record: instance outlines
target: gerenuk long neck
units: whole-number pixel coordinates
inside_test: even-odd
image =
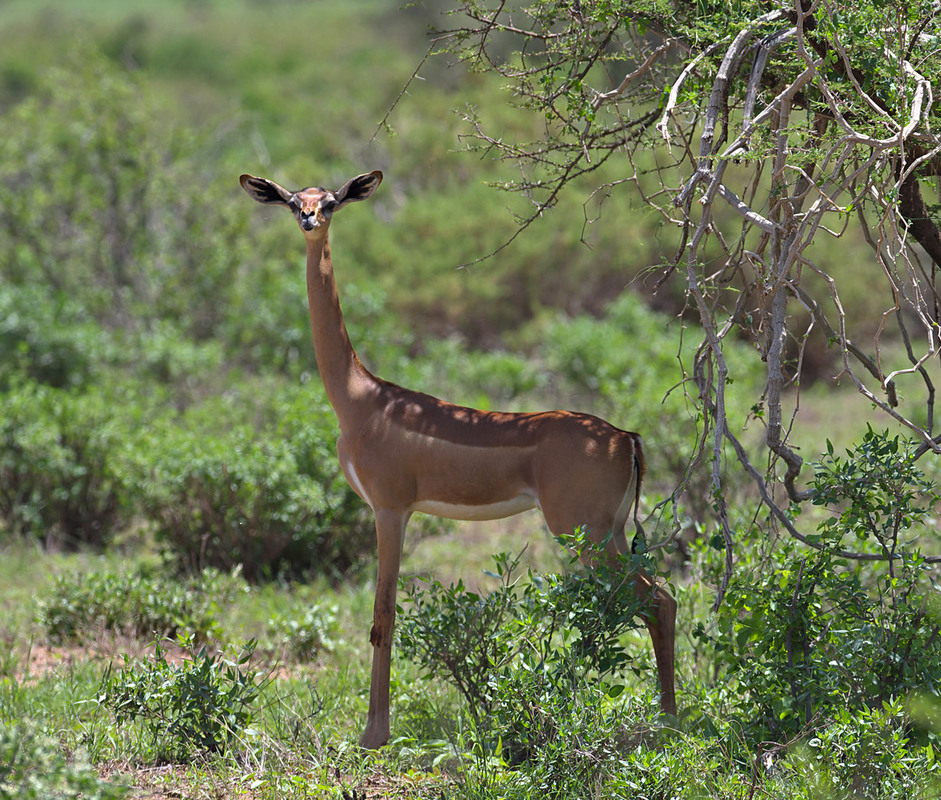
[[[369,401],[378,395],[379,381],[362,366],[351,344],[343,318],[336,287],[329,241],[326,234],[322,237],[307,237],[307,280],[310,320],[317,364],[330,403],[334,409],[342,429],[358,428],[371,410]]]

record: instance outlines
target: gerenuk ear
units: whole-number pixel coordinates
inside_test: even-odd
[[[273,181],[243,173],[240,177],[240,183],[243,189],[255,200],[260,203],[290,206],[293,194]]]
[[[381,171],[378,170],[356,176],[334,193],[338,203],[338,207],[350,202],[365,200],[375,192],[382,180],[383,176]]]

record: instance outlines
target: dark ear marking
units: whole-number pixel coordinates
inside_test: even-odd
[[[358,175],[349,181],[335,193],[337,200],[340,205],[350,202],[365,200],[375,192],[382,180],[383,176],[381,171],[375,171]]]
[[[272,181],[243,173],[240,177],[240,183],[243,189],[254,199],[260,203],[285,205],[290,207],[293,194]]]

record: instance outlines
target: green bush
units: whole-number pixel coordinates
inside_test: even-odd
[[[639,607],[630,578],[637,566],[624,558],[617,569],[603,562],[594,570],[581,570],[560,576],[530,576],[524,584],[516,579],[518,560],[502,555],[495,558],[498,588],[485,596],[467,590],[460,584],[446,588],[435,582],[406,587],[403,613],[398,626],[403,654],[417,663],[427,675],[439,677],[452,683],[464,697],[473,721],[473,750],[480,759],[497,758],[522,769],[531,788],[552,797],[583,797],[619,769],[619,750],[632,735],[631,720],[612,700],[623,693],[622,675],[632,662],[619,637],[639,623],[634,620]],[[580,533],[567,541],[576,553],[593,546]]]
[[[400,166],[393,186],[377,195],[376,200],[394,214],[394,226],[388,226],[386,214],[356,219],[360,235],[346,243],[338,226],[337,253],[346,253],[344,274],[357,281],[370,277],[381,281],[391,307],[425,338],[458,330],[474,344],[488,343],[541,315],[548,308],[566,310],[569,314],[599,310],[627,286],[638,271],[659,260],[650,222],[630,213],[626,206],[607,206],[603,223],[587,233],[588,246],[581,240],[585,196],[563,193],[550,218],[539,220],[510,246],[488,257],[507,243],[516,231],[514,212],[527,217],[532,210],[527,201],[510,193],[499,195],[485,181],[502,180],[486,161],[454,171],[429,174],[426,149],[414,170],[401,169],[402,161],[416,158],[413,152],[401,152],[395,163]],[[378,264],[408,264],[408,268],[370,272]],[[415,146],[401,139],[390,146],[409,151]],[[426,135],[421,126],[413,126],[409,139]],[[386,193],[402,190],[404,201]],[[452,124],[445,118],[437,123],[439,129]],[[491,101],[485,91],[481,102]]]
[[[559,317],[546,327],[543,340],[549,369],[567,380],[576,392],[596,395],[608,402],[630,397],[627,408],[645,397],[651,411],[660,405],[666,392],[676,384],[678,368],[675,335],[667,328],[670,318],[650,310],[641,298],[626,292],[607,306],[601,320],[585,315],[570,319]],[[637,342],[644,342],[644,347],[638,347]]]
[[[103,631],[138,638],[190,636],[202,642],[219,632],[219,611],[231,601],[236,593],[248,588],[237,574],[225,575],[209,568],[191,579],[179,580],[144,569],[128,573],[109,571],[57,577],[49,591],[38,601],[36,618],[53,642],[90,642]]]
[[[902,800],[937,797],[939,774],[941,770],[933,748],[913,746],[908,729],[909,725],[903,701],[895,700],[873,708],[838,709],[830,722],[801,743],[781,765],[782,771],[798,776],[812,797],[842,797],[878,800]]]
[[[263,419],[259,426],[234,421],[249,415],[243,410],[231,411],[225,398],[192,408],[182,419],[153,427],[139,444],[137,458],[146,512],[171,557],[192,571],[211,566],[227,571],[240,565],[249,581],[280,575],[341,574],[355,567],[374,552],[374,527],[369,509],[346,484],[335,453],[336,425],[333,413],[317,394],[302,392],[296,396],[264,398],[253,411]]]
[[[117,800],[128,796],[129,791],[127,787],[102,781],[94,767],[78,754],[67,757],[52,737],[39,732],[27,722],[20,721],[14,724],[0,723],[0,800],[68,800],[72,798],[86,800]]]
[[[545,388],[545,376],[535,363],[519,355],[503,351],[469,351],[465,341],[457,337],[425,342],[424,351],[416,358],[400,364],[397,368],[396,380],[412,387],[425,387],[434,394],[450,401],[485,409],[491,408],[504,409],[526,397],[531,397],[537,390]]]
[[[528,786],[527,796],[537,795],[561,800],[597,796],[595,792],[602,791],[602,796],[620,796],[616,792],[608,794],[610,782],[617,774],[623,762],[622,749],[636,735],[639,725],[648,721],[614,705],[601,684],[576,680],[565,682],[533,659],[523,658],[517,668],[503,675],[493,686],[497,713],[490,725],[484,727],[489,757],[496,757],[509,767],[516,767]]]
[[[860,714],[916,692],[941,693],[941,625],[932,612],[933,570],[918,553],[919,538],[929,531],[934,491],[912,458],[912,448],[898,438],[868,430],[860,444],[838,457],[831,447],[815,469],[815,502],[834,509],[811,539],[819,549],[805,548],[788,539],[770,559],[738,568],[711,634],[700,623],[695,633],[713,650],[728,692],[724,695],[731,712],[739,718],[753,741],[782,741],[828,725],[846,711]],[[851,562],[839,553],[854,547],[875,554],[892,555],[886,562]]]
[[[234,179],[214,166],[218,158],[216,134],[201,137],[190,128],[174,128],[156,93],[137,80],[139,74],[120,69],[85,44],[74,46],[61,63],[45,71],[34,93],[4,112],[6,136],[0,142],[0,280],[17,290],[39,285],[46,296],[70,298],[68,308],[81,308],[83,315],[109,331],[133,332],[146,336],[167,325],[199,343],[218,336],[233,342],[236,335],[225,323],[244,319],[244,308],[264,277],[244,267],[243,253],[234,244],[247,229],[250,208],[230,201]],[[13,331],[23,348],[62,351],[61,335],[36,332],[33,320]],[[79,377],[95,354],[80,352],[74,366],[62,363]],[[124,363],[133,370],[138,367],[132,354],[123,353]],[[209,208],[226,208],[226,214],[206,213]],[[45,311],[35,321],[47,324],[49,313]]]
[[[701,623],[694,636],[707,645],[710,658],[700,677],[685,681],[690,696],[701,690],[701,698],[686,705],[677,730],[664,729],[652,704],[634,702],[624,690],[625,669],[636,669],[623,647],[623,632],[635,624],[636,599],[621,590],[625,572],[600,570],[516,580],[517,562],[504,556],[497,558],[497,588],[489,594],[470,593],[461,585],[445,588],[434,582],[406,587],[398,628],[402,652],[430,676],[452,683],[464,697],[470,718],[461,737],[472,763],[466,766],[467,781],[497,781],[502,797],[640,796],[657,798],[751,796],[894,798],[935,796],[939,773],[935,733],[915,729],[904,697],[915,691],[936,695],[941,683],[939,629],[921,595],[929,576],[924,563],[912,556],[906,567],[897,562],[894,587],[900,605],[892,606],[892,585],[850,566],[830,548],[817,552],[786,549],[768,579],[740,570],[710,634]],[[876,463],[892,454],[898,469],[869,470],[885,519],[924,520],[908,490],[923,485],[896,441],[878,435],[861,450]],[[822,474],[839,470],[831,461],[820,465],[819,489],[827,483]],[[895,506],[881,493],[892,487]]]
[[[278,614],[269,621],[270,636],[276,645],[284,648],[292,658],[302,661],[309,661],[325,650],[332,650],[336,639],[337,611],[336,606],[328,607],[316,603],[312,605],[305,605],[303,609],[296,609],[290,614]]]
[[[5,521],[8,534],[32,536],[54,547],[73,547],[83,544],[98,546],[106,544],[129,512],[132,501],[120,462],[120,455],[133,421],[134,405],[129,403],[118,412],[114,409],[121,402],[97,389],[78,394],[37,384],[16,386],[0,397],[4,412],[0,419],[0,517]]]
[[[515,581],[519,558],[511,559],[506,553],[494,557],[499,587],[484,595],[468,591],[462,582],[445,588],[436,579],[403,585],[404,598],[397,625],[402,654],[420,666],[425,673],[451,682],[463,696],[473,714],[486,715],[490,706],[488,681],[492,671],[507,663],[514,656],[514,640],[510,630],[519,601]]]
[[[193,756],[225,752],[238,741],[254,735],[251,725],[254,713],[252,706],[264,685],[256,669],[246,666],[254,653],[255,642],[251,641],[232,659],[208,651],[205,646],[196,649],[191,639],[178,640],[188,656],[177,663],[168,661],[165,649],[156,641],[154,660],[141,661],[127,658],[121,671],[105,674],[100,704],[113,711],[119,722],[141,721],[148,744],[158,759],[187,760]]]
[[[0,390],[9,390],[12,380],[17,376],[58,388],[80,388],[86,386],[99,369],[101,361],[109,357],[108,345],[104,332],[86,316],[73,300],[54,296],[45,286],[0,286]]]

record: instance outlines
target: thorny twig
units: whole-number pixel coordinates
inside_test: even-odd
[[[834,11],[826,0],[791,0],[740,24],[731,34],[713,41],[690,41],[641,17],[648,34],[640,34],[617,15],[606,28],[587,6],[572,6],[540,28],[537,9],[511,14],[507,0],[465,6],[473,27],[446,34],[469,36],[468,57],[485,62],[510,81],[521,104],[545,113],[545,136],[534,144],[513,143],[488,133],[475,117],[471,138],[500,157],[514,160],[524,178],[511,188],[528,194],[534,209],[517,223],[520,232],[546,213],[564,190],[619,154],[628,156],[628,169],[621,181],[636,186],[644,203],[681,232],[674,257],[667,262],[655,290],[682,275],[687,306],[698,317],[703,337],[684,385],[694,385],[702,417],[696,449],[672,493],[673,539],[682,524],[676,506],[691,483],[693,466],[708,461],[711,471],[711,501],[726,550],[726,571],[716,599],[720,604],[734,564],[725,470],[732,459],[751,480],[762,503],[788,534],[812,547],[816,542],[798,529],[785,504],[809,502],[814,490],[801,484],[806,468],[792,437],[798,416],[804,359],[825,340],[838,356],[838,373],[882,413],[920,440],[915,456],[941,452],[941,437],[933,429],[934,386],[928,368],[941,348],[941,300],[934,278],[941,267],[941,235],[920,197],[919,183],[926,175],[941,176],[941,139],[929,123],[936,90],[922,71],[926,55],[914,47],[928,23],[882,31],[872,49],[891,73],[898,107],[891,109],[855,61],[862,43],[843,41],[838,24],[819,24]],[[810,249],[816,238],[844,236],[855,221],[885,274],[888,301],[873,339],[875,354],[841,298],[842,277]],[[764,470],[730,427],[727,408],[725,342],[744,333],[751,337],[764,372]],[[655,139],[665,143],[671,162],[640,170],[635,155]],[[879,342],[891,323],[897,328],[908,363],[892,364]],[[497,59],[488,49],[497,31],[521,42],[517,59]],[[924,407],[915,409],[904,392],[907,375],[919,376],[925,389]],[[878,561],[884,554],[845,552],[842,557]],[[729,215],[739,223],[738,234],[730,234]],[[673,186],[666,178],[668,168],[679,175]],[[871,223],[863,209],[876,209]]]

